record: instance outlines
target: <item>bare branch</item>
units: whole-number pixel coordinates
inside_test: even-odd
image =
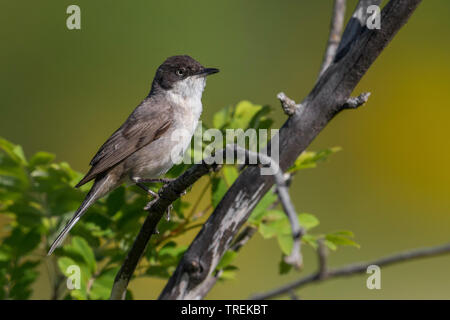
[[[285,257],[284,259],[286,263],[298,268],[302,267],[303,261],[300,249],[301,243],[301,239],[305,232],[303,228],[299,225],[298,217],[291,200],[289,194],[288,188],[286,185],[283,175],[280,169],[275,177],[277,188],[277,193],[283,208],[289,219],[292,231],[293,239],[294,241],[292,250],[290,255]]]
[[[387,266],[416,259],[432,257],[450,253],[450,243],[444,245],[432,247],[424,248],[401,252],[393,255],[369,262],[364,262],[352,264],[339,268],[329,270],[324,276],[321,276],[320,271],[316,273],[312,274],[276,289],[270,291],[266,293],[257,294],[252,297],[252,299],[259,300],[272,298],[284,294],[288,294],[294,290],[315,282],[319,282],[333,278],[348,276],[367,272],[367,268],[371,265],[382,266]]]
[[[278,99],[280,100],[281,104],[283,110],[286,115],[291,116],[295,113],[296,109],[300,106],[296,105],[295,101],[287,97],[284,92],[280,92],[277,96]]]
[[[297,217],[291,201],[284,181],[283,174],[278,164],[268,156],[261,153],[252,152],[235,145],[227,145],[224,149],[216,151],[216,155],[203,161],[202,164],[195,165],[188,170],[175,180],[162,187],[159,193],[159,198],[152,202],[148,209],[149,213],[124,262],[115,279],[111,293],[110,299],[124,299],[126,294],[126,289],[139,261],[145,250],[148,242],[153,234],[157,234],[157,225],[171,204],[183,194],[185,190],[213,168],[220,167],[214,163],[214,159],[224,159],[228,150],[245,156],[245,163],[250,163],[250,159],[257,159],[257,163],[269,165],[273,172],[277,183],[278,193],[280,200],[284,207],[292,226],[292,232],[294,240],[294,245],[292,253],[287,259],[287,263],[297,266],[301,264],[300,245],[300,240],[303,230],[299,225]],[[190,263],[190,266],[195,270],[198,265]]]
[[[157,225],[171,204],[182,195],[187,188],[193,184],[204,175],[210,172],[216,166],[207,164],[204,162],[201,164],[194,165],[175,180],[162,187],[159,192],[159,197],[148,210],[149,213],[145,220],[143,225],[130,250],[115,279],[111,293],[110,299],[125,299],[126,291],[129,283],[140,259],[145,251],[148,242],[153,234],[157,234]]]
[[[334,62],[338,61],[349,51],[350,47],[366,28],[366,24],[368,17],[368,13],[367,8],[372,5],[380,5],[382,0],[360,0],[357,5],[352,16],[345,29],[341,40],[336,52]]]
[[[359,107],[366,103],[371,94],[370,92],[366,92],[368,93],[363,93],[361,94],[357,97],[350,97],[347,101],[343,106],[342,108],[347,109],[354,109]]]
[[[381,22],[381,29],[375,29],[359,28],[359,32],[350,35],[350,31],[345,30],[343,36],[347,44],[344,51],[338,53],[339,57],[322,75],[311,92],[303,101],[300,108],[288,119],[279,132],[280,150],[280,168],[285,171],[333,118],[343,109],[352,92],[363,76],[382,51],[406,22],[422,0],[392,0],[382,9]],[[214,271],[222,256],[230,246],[233,239],[247,219],[254,207],[275,182],[275,176],[262,176],[256,167],[247,167],[229,189],[203,227],[186,252],[180,264],[167,284],[160,298],[165,299],[180,299],[192,297],[201,298],[196,290]]]
[[[318,250],[317,248],[318,256],[318,263],[319,267],[318,274],[319,278],[325,278],[327,275],[327,257],[328,253],[326,245],[324,243],[324,239],[319,239],[318,242]]]
[[[237,252],[253,237],[257,230],[254,226],[247,226],[236,238],[236,239],[230,247],[230,250]],[[207,279],[203,282],[199,288],[199,296],[204,297],[214,286],[219,279],[222,273],[222,270],[218,270],[213,274],[209,275]]]
[[[242,232],[236,237],[236,239],[230,247],[230,250],[237,252],[251,239],[257,230],[258,229],[252,226],[246,226]]]
[[[334,59],[340,42],[344,22],[346,7],[346,0],[334,0],[332,16],[328,41],[319,74],[319,79],[323,72],[327,69]]]
[[[227,145],[222,153],[225,154],[226,150],[232,150],[241,155],[245,156],[245,163],[250,163],[250,159],[257,159],[257,163],[266,165],[270,168],[276,183],[278,196],[291,225],[292,232],[294,243],[291,254],[286,257],[286,262],[298,268],[302,263],[302,257],[300,251],[301,238],[304,233],[303,229],[300,225],[286,186],[283,173],[280,168],[277,162],[268,156],[262,153],[253,152],[235,145]],[[204,282],[193,290],[189,287],[190,282],[201,276],[204,271],[208,269],[204,268],[205,260],[197,258],[199,256],[192,256],[185,254],[178,265],[174,274],[178,274],[178,277],[172,277],[160,297],[163,299],[167,296],[175,295],[181,299],[198,299],[203,297],[207,292],[204,287],[211,288],[211,283],[210,274],[207,274]],[[221,242],[227,229],[235,221],[232,220],[223,222],[223,229],[219,231],[216,238],[208,246],[213,249],[219,245],[216,241]],[[216,259],[222,257],[214,254],[210,259]],[[203,226],[202,231],[209,227],[208,222]],[[215,266],[220,261],[213,261]]]

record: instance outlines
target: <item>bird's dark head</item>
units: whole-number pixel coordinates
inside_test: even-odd
[[[219,72],[219,70],[215,68],[204,68],[199,62],[187,55],[179,55],[167,58],[158,68],[152,85],[152,91],[154,91],[157,87],[167,91],[167,90],[174,91],[188,91],[186,92],[180,92],[180,94],[189,94],[189,91],[203,89],[205,85],[205,80],[206,76]]]

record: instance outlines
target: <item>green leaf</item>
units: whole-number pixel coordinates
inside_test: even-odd
[[[232,120],[229,126],[232,129],[236,129],[240,128],[245,130],[250,127],[251,122],[253,118],[262,108],[262,106],[253,104],[249,101],[244,100],[238,103],[235,108]]]
[[[266,193],[253,210],[248,220],[250,223],[257,224],[262,220],[265,215],[269,212],[268,209],[272,204],[274,204],[277,199],[277,195],[274,193],[272,189],[270,191]]]
[[[116,274],[119,268],[115,267],[116,268],[105,269],[107,270],[102,271],[101,275],[96,278],[93,283],[89,295],[90,299],[98,300],[102,299],[103,300],[109,299],[114,280]]]
[[[11,299],[15,299],[20,300],[29,299],[32,292],[31,286],[40,274],[35,268],[39,265],[39,261],[34,261],[28,260],[21,264],[15,266],[15,268],[11,271],[11,275],[8,284],[10,288],[9,297]]]
[[[10,248],[5,248],[7,247],[4,246],[0,247],[0,262],[5,262],[10,260],[11,258],[11,252]]]
[[[281,260],[279,264],[279,273],[280,275],[287,274],[291,269],[292,271],[292,265],[288,264],[284,261],[284,255],[282,255]]]
[[[238,177],[239,175],[238,171],[236,167],[231,165],[226,165],[222,168],[222,172],[224,176],[226,183],[229,186],[231,186]]]
[[[282,235],[291,235],[291,227],[287,217],[283,217],[283,218],[272,221],[270,221],[266,223],[261,223],[259,226],[258,230],[261,235],[266,239],[273,238],[271,237]]]
[[[353,240],[350,238],[353,237],[353,233],[346,231],[339,231],[337,232],[331,233],[326,235],[325,237],[326,241],[330,242],[336,246],[353,246],[358,248],[361,246]]]
[[[334,251],[337,250],[337,246],[332,242],[328,240],[324,240],[324,243],[329,249]]]
[[[94,254],[91,248],[87,242],[87,241],[80,237],[76,236],[72,238],[72,245],[73,249],[81,255],[92,273],[96,272],[96,262]]]
[[[23,200],[23,198],[16,201],[10,206],[6,210],[12,213],[16,216],[17,221],[21,226],[25,227],[29,227],[31,228],[40,226],[41,222],[41,218],[43,214],[40,207],[37,203],[30,203]]]
[[[304,234],[302,238],[302,242],[311,246],[315,249],[319,248],[318,247],[317,238],[317,236],[309,234]]]
[[[231,106],[228,106],[224,108],[214,114],[213,119],[213,124],[215,128],[220,129],[221,129],[228,125],[231,120],[232,110]]]
[[[26,165],[26,161],[24,153],[22,148],[20,145],[16,145],[0,137],[0,149],[4,151],[12,160],[18,164]]]
[[[38,228],[36,228],[26,232],[19,227],[15,227],[9,237],[6,238],[3,243],[10,246],[13,250],[17,256],[21,256],[31,252],[40,244],[41,239],[41,235]]]
[[[88,299],[87,292],[87,284],[91,278],[91,274],[88,267],[85,264],[77,262],[71,258],[66,256],[60,257],[57,262],[58,267],[65,277],[69,278],[75,275],[74,273],[77,269],[71,269],[71,267],[78,267],[80,272],[80,289],[73,289],[69,291],[70,297],[77,299]]]
[[[330,155],[336,153],[342,149],[339,147],[334,147],[332,148],[326,149],[318,152],[306,151],[301,154],[296,160],[293,165],[286,172],[291,173],[304,169],[311,168],[315,168],[318,162],[327,160]]]
[[[222,280],[234,280],[236,277],[236,272],[232,270],[223,270],[220,275],[219,279]]]
[[[285,235],[287,234],[280,234],[277,236],[277,240],[281,250],[285,255],[290,255],[293,247],[293,238],[291,234]]]
[[[47,165],[54,161],[55,157],[55,155],[47,152],[39,151],[41,152],[38,152],[32,156],[29,162],[29,166],[32,168],[34,168],[38,166]]]
[[[219,176],[212,178],[212,189],[211,187],[212,193],[212,204],[214,208],[217,206],[225,194],[228,188],[226,184],[224,179]]]
[[[299,223],[305,230],[309,230],[319,225],[319,221],[314,215],[307,213],[300,213],[298,216]]]
[[[237,254],[237,252],[232,250],[227,250],[218,264],[216,268],[218,270],[223,269],[231,263],[235,258]]]
[[[106,201],[107,212],[109,216],[112,216],[120,210],[123,204],[125,204],[125,187],[121,186],[110,193],[107,198]]]
[[[68,271],[69,267],[73,265],[77,265],[77,263],[75,261],[68,257],[65,256],[58,259],[57,264],[60,270],[66,277],[71,275]]]
[[[352,231],[346,230],[338,230],[340,231],[336,231],[331,234],[335,235],[340,236],[353,238],[354,237],[354,233]]]
[[[272,124],[273,124],[273,120],[266,117],[271,111],[271,107],[266,105],[261,108],[252,118],[249,125],[250,128],[261,129],[269,129]]]

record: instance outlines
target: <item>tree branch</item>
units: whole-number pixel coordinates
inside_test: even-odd
[[[204,160],[201,164],[195,165],[189,169],[177,179],[162,187],[159,193],[159,198],[152,202],[148,209],[149,213],[124,262],[115,279],[111,293],[110,299],[124,299],[126,294],[127,287],[140,259],[145,251],[148,242],[153,234],[157,233],[157,225],[166,211],[171,206],[172,202],[179,198],[187,188],[212,169],[220,166],[214,163],[215,159],[225,159],[228,150],[237,154],[237,158],[244,156],[244,163],[251,164],[250,160],[255,158],[258,164],[262,164],[269,165],[275,178],[277,184],[278,196],[289,219],[291,224],[294,243],[292,254],[286,258],[286,262],[298,267],[302,262],[300,251],[300,240],[304,232],[299,224],[296,213],[290,198],[287,187],[284,180],[283,174],[277,162],[262,153],[258,153],[247,150],[236,145],[227,145],[224,149],[216,151],[216,155],[210,158]]]
[[[450,243],[444,245],[432,247],[424,248],[401,252],[393,255],[369,262],[364,262],[347,265],[343,267],[330,270],[322,274],[320,270],[317,272],[312,274],[276,289],[272,290],[268,292],[254,295],[251,299],[259,300],[273,298],[283,294],[290,294],[294,289],[298,289],[312,283],[339,277],[351,276],[353,275],[367,272],[367,268],[371,265],[382,266],[386,266],[421,258],[435,257],[436,256],[450,253]]]
[[[258,163],[268,165],[277,186],[277,192],[278,196],[291,225],[292,233],[294,244],[290,255],[285,258],[286,262],[297,268],[301,266],[302,262],[302,257],[300,251],[301,238],[304,233],[303,228],[299,225],[298,218],[289,195],[283,174],[277,162],[268,156],[262,153],[253,152],[235,145],[227,145],[222,153],[223,158],[226,150],[232,150],[238,153],[237,158],[241,156],[245,156],[244,163],[250,163],[250,159],[256,159]],[[176,281],[180,284],[174,288],[177,290],[176,294],[182,299],[198,299],[203,297],[215,283],[219,275],[217,274],[212,277],[209,273],[202,283],[193,290],[191,290],[185,285],[185,281],[191,277],[202,277],[202,273],[206,270],[204,267],[204,261],[196,259],[191,259],[186,253],[176,268],[175,274],[179,269],[183,270]],[[214,240],[220,242],[225,234],[228,228],[233,226],[234,221],[223,221],[223,229],[218,231],[222,233]],[[218,247],[220,244],[212,242],[210,245],[211,248]],[[208,227],[208,221],[202,228]],[[165,294],[164,290],[161,295]]]
[[[368,100],[371,94],[370,92],[360,94],[358,97],[350,97],[347,101],[342,107],[344,109],[354,109],[365,104]]]
[[[335,56],[341,39],[341,35],[343,27],[345,15],[346,7],[346,0],[334,0],[332,16],[328,41],[319,74],[319,78],[332,62]]]
[[[346,31],[354,28],[348,25],[344,32],[342,41],[346,40],[345,51],[338,51],[339,58],[326,69],[311,92],[282,127],[279,133],[280,149],[280,168],[285,171],[306,148],[336,114],[343,110],[352,92],[371,65],[399,30],[407,21],[422,0],[391,0],[382,11],[381,20],[381,29],[368,30],[365,26],[357,33]],[[161,294],[160,299],[180,299],[192,297],[203,298],[197,290],[214,270],[235,236],[247,219],[254,207],[275,182],[275,176],[261,176],[257,167],[247,167],[229,189],[190,246],[186,252],[177,268]],[[379,3],[375,1],[360,1],[359,6],[363,3]]]
[[[371,5],[380,5],[382,0],[360,0],[357,5],[352,16],[345,29],[338,47],[334,58],[334,62],[338,61],[349,51],[350,47],[361,34],[366,28],[367,30],[366,24],[369,14],[368,16],[367,8]]]
[[[290,116],[294,115],[296,110],[299,106],[293,100],[286,96],[284,92],[280,92],[277,96],[278,100],[279,99],[283,110],[286,115]]]
[[[193,184],[204,175],[211,171],[215,167],[204,163],[194,165],[186,171],[177,179],[162,187],[159,192],[159,197],[148,210],[149,212],[140,231],[131,248],[115,279],[111,293],[110,299],[125,299],[126,291],[130,280],[134,272],[141,257],[145,251],[148,242],[153,234],[157,232],[157,226],[164,214],[172,203],[181,196],[186,189]]]
[[[251,239],[258,229],[252,226],[247,226],[236,238],[233,244],[230,246],[230,250],[237,252]],[[199,290],[199,296],[204,297],[212,289],[219,279],[222,273],[222,270],[219,270],[214,273],[208,276],[208,277],[202,284]]]

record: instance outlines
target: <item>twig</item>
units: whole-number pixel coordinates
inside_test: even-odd
[[[289,219],[292,231],[293,239],[294,241],[292,250],[290,255],[284,258],[285,262],[297,268],[301,267],[303,263],[302,257],[300,249],[301,243],[301,239],[304,234],[304,230],[299,223],[297,214],[295,210],[292,202],[289,195],[288,188],[285,183],[284,177],[280,169],[278,173],[275,177],[277,188],[277,193],[283,208]]]
[[[344,56],[345,56],[350,49],[351,45],[356,42],[355,41],[362,33],[366,29],[366,23],[368,18],[368,14],[367,9],[370,5],[380,5],[382,0],[360,0],[357,5],[352,16],[345,29],[338,47],[334,58],[334,62],[338,61]]]
[[[318,255],[318,267],[319,265],[318,271],[318,275],[321,279],[326,277],[327,275],[327,257],[328,253],[326,245],[324,243],[324,239],[319,239],[318,242],[318,247],[317,251]]]
[[[284,92],[280,92],[277,96],[278,100],[279,99],[283,110],[286,115],[291,116],[295,113],[296,109],[300,106],[296,105],[295,101],[287,97]]]
[[[246,226],[242,232],[238,235],[233,243],[230,247],[230,250],[237,252],[251,239],[256,232],[258,228],[251,226]]]
[[[301,110],[289,117],[279,132],[280,149],[280,168],[285,171],[309,145],[313,140],[338,113],[344,109],[344,105],[350,97],[350,95],[374,61],[407,21],[422,0],[392,0],[382,9],[381,20],[381,29],[369,29],[359,26],[359,31],[352,37],[346,27],[342,38],[348,43],[346,48],[328,69],[324,73],[310,93],[301,103]],[[203,297],[195,292],[215,269],[220,260],[260,199],[269,191],[275,181],[273,176],[261,175],[258,169],[253,166],[246,168],[226,193],[186,252],[182,260],[161,294],[160,299],[182,299],[193,295],[197,298]],[[192,266],[185,262],[193,262]],[[373,0],[371,4],[379,1]]]
[[[294,241],[293,248],[290,255],[285,258],[286,263],[290,264],[297,268],[301,266],[302,262],[302,257],[300,251],[301,238],[304,233],[303,228],[299,225],[298,218],[289,195],[287,185],[286,187],[284,176],[277,162],[270,157],[261,153],[253,152],[235,145],[227,145],[222,152],[222,157],[227,150],[238,153],[238,157],[245,156],[245,163],[249,163],[251,159],[256,159],[258,164],[262,164],[269,165],[277,186],[277,192],[285,212],[290,222]],[[179,279],[180,285],[176,287],[176,294],[182,299],[197,299],[204,296],[215,282],[209,274],[203,283],[194,290],[190,290],[186,283],[191,277],[199,277],[206,269],[202,266],[205,262],[197,258],[192,258],[187,254],[185,254],[177,267],[175,273],[179,272]],[[164,290],[161,294],[160,298],[164,299],[166,295],[170,295],[175,293]],[[208,227],[208,223],[206,223],[201,232]],[[220,234],[217,240],[221,241]],[[209,245],[214,246],[214,241]],[[234,221],[226,221],[232,224]],[[169,283],[166,289],[170,288]],[[226,229],[226,224],[223,225]],[[217,278],[217,275],[212,276]]]
[[[416,259],[436,256],[450,253],[450,243],[444,245],[417,249],[401,252],[393,255],[369,262],[364,262],[347,265],[343,267],[329,270],[324,277],[320,277],[320,271],[309,275],[305,277],[283,286],[265,293],[257,294],[252,297],[252,299],[259,300],[271,298],[281,295],[315,282],[319,282],[333,278],[348,276],[367,272],[367,268],[372,265],[380,266],[387,266]]]
[[[300,238],[303,232],[299,225],[297,217],[284,182],[283,175],[278,164],[268,156],[247,150],[235,145],[228,145],[223,149],[217,151],[215,156],[209,159],[205,159],[202,164],[195,165],[188,170],[175,180],[162,187],[159,193],[159,197],[148,209],[149,213],[124,262],[115,279],[111,293],[110,299],[124,299],[126,294],[126,289],[139,261],[145,250],[150,237],[154,234],[158,223],[167,209],[188,187],[194,183],[211,169],[217,166],[214,162],[215,159],[224,159],[228,150],[245,156],[245,163],[249,163],[249,159],[257,159],[257,163],[262,164],[270,164],[277,182],[279,197],[291,222],[294,241],[293,253],[287,257],[287,262],[297,266],[301,264],[300,245]]]
[[[346,7],[346,0],[334,0],[332,16],[328,41],[319,74],[319,78],[332,62],[335,56],[341,39],[341,35],[343,27]]]
[[[254,226],[247,226],[237,237],[233,244],[230,246],[230,250],[237,252],[253,237],[257,230]],[[224,270],[217,270],[216,272],[208,276],[208,277],[203,283],[200,289],[199,296],[204,297],[212,289],[219,279],[223,271]]]
[[[294,291],[290,291],[289,294],[289,298],[290,296],[291,300],[300,300],[300,298]]]
[[[200,178],[209,172],[214,167],[203,162],[203,163],[194,165],[186,171],[179,177],[175,180],[162,187],[159,192],[159,197],[148,210],[149,212],[140,231],[135,240],[130,250],[115,279],[111,293],[110,299],[124,299],[125,297],[128,284],[132,276],[141,257],[145,251],[148,242],[157,229],[157,225],[170,205],[190,186],[196,182]]]
[[[371,94],[370,92],[360,94],[358,97],[350,97],[347,101],[343,106],[344,109],[354,109],[359,107],[366,103]]]

